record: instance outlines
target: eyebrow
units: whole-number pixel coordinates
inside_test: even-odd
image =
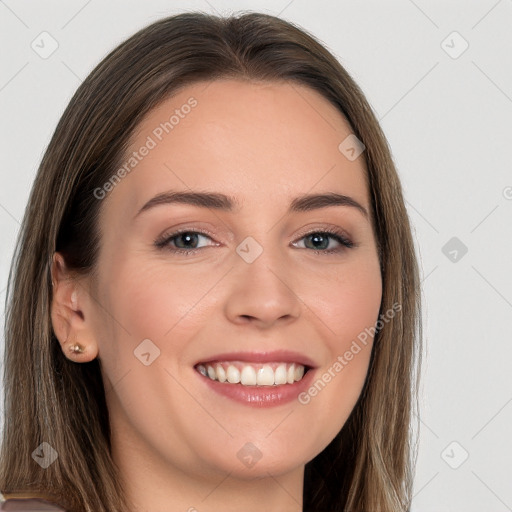
[[[144,204],[135,216],[136,217],[143,212],[160,205],[178,203],[222,211],[232,212],[241,207],[241,203],[236,198],[221,193],[213,192],[181,191],[168,191],[157,195]],[[291,201],[288,212],[306,212],[318,209],[335,206],[343,206],[352,207],[364,215],[365,219],[369,219],[369,214],[365,207],[351,197],[337,193],[329,192],[330,193],[309,194],[305,194],[295,198]]]

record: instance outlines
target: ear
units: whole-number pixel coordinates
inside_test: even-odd
[[[75,362],[88,362],[96,358],[98,354],[98,345],[92,327],[92,322],[90,317],[92,309],[90,306],[92,301],[83,282],[67,268],[64,258],[60,253],[56,252],[53,256],[51,270],[53,293],[51,305],[51,317],[53,329],[65,356]]]

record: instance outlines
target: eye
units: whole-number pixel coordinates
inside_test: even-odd
[[[162,238],[155,240],[155,246],[160,249],[167,249],[172,252],[188,254],[202,248],[197,246],[200,238],[206,238],[211,240],[211,237],[205,233],[197,231],[183,230],[169,234],[165,234]]]
[[[316,253],[327,253],[327,254],[340,252],[346,249],[352,248],[356,245],[341,231],[334,229],[332,230],[319,230],[310,232],[303,236],[300,240],[305,240],[305,247],[311,249],[315,250]],[[338,245],[337,247],[329,248],[330,240],[334,240]]]

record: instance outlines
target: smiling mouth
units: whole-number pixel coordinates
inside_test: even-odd
[[[310,367],[297,363],[276,362],[262,363],[249,363],[241,361],[217,361],[219,362],[200,363],[195,366],[195,370],[204,376],[212,380],[228,384],[239,384],[243,386],[276,386],[290,384],[300,381],[310,368]]]

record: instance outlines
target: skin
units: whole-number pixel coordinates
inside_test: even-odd
[[[129,152],[138,150],[157,126],[194,96],[198,103],[102,201],[100,219],[102,235],[96,275],[72,279],[60,254],[56,253],[53,268],[55,287],[52,315],[54,329],[66,356],[78,363],[100,358],[112,429],[113,455],[136,511],[259,511],[263,510],[302,511],[304,465],[322,451],[342,428],[361,392],[368,369],[372,340],[307,404],[292,403],[264,409],[239,404],[205,389],[192,365],[221,352],[287,349],[304,353],[316,363],[318,378],[348,349],[360,333],[377,322],[382,293],[381,275],[372,221],[352,206],[335,206],[287,215],[290,200],[302,194],[334,192],[352,197],[371,212],[363,156],[351,162],[337,148],[352,131],[346,120],[325,98],[309,88],[295,84],[225,80],[191,85],[150,112],[138,128]],[[155,195],[169,190],[221,192],[237,198],[241,205],[231,213],[180,203],[160,205],[135,215]],[[171,248],[186,247],[188,240],[178,237],[164,249],[155,248],[154,239],[183,227],[190,231],[205,229],[212,234],[188,242],[197,252],[187,255],[173,253]],[[308,233],[319,233],[333,227],[343,230],[356,245],[347,249],[330,236],[317,253]],[[235,250],[248,235],[254,238],[264,250],[252,263],[245,262]],[[133,355],[143,339],[151,339],[161,353],[148,367]],[[236,453],[249,441],[263,454],[251,469],[242,464]],[[76,341],[85,347],[84,354],[70,354],[69,344]]]

